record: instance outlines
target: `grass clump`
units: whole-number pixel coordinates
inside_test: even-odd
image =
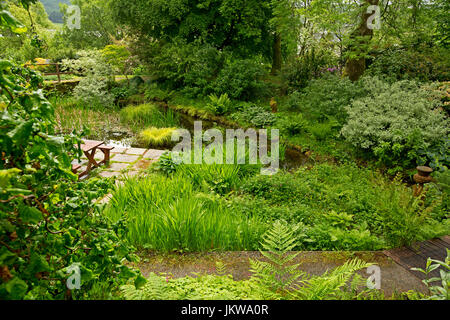
[[[158,128],[171,127],[177,126],[179,123],[179,116],[175,114],[173,110],[162,111],[157,106],[153,104],[148,103],[135,106],[129,106],[121,110],[120,115],[121,121],[130,125],[135,128],[144,128],[150,126]]]
[[[144,130],[139,133],[138,140],[142,143],[149,147],[167,147],[173,144],[172,139],[172,135],[178,128],[159,128],[151,127]]]
[[[125,218],[128,228],[127,238],[134,244],[145,248],[168,252],[173,251],[202,251],[218,249],[223,250],[251,250],[257,248],[259,236],[264,232],[264,225],[256,219],[250,219],[237,215],[231,211],[217,198],[204,194],[196,192],[192,182],[185,177],[177,175],[172,177],[167,177],[159,175],[151,175],[141,179],[128,179],[125,184],[114,192],[113,197],[105,211],[106,215],[115,222]]]

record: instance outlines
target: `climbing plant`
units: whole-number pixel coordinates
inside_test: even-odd
[[[123,259],[133,260],[130,248],[118,238],[125,226],[120,222],[112,226],[100,214],[102,207],[92,203],[105,194],[111,186],[111,182],[96,180],[78,183],[77,178],[71,171],[71,158],[79,155],[81,136],[76,133],[63,137],[54,134],[55,119],[53,106],[46,100],[41,89],[42,79],[37,72],[15,65],[7,60],[0,60],[0,267],[0,299],[58,299],[109,298],[114,289],[131,277],[135,277],[137,286],[144,280],[139,274],[123,265]],[[13,32],[23,31],[22,24],[3,8],[0,12],[0,27],[7,27]],[[71,290],[67,288],[68,268],[75,266],[80,272],[80,290]]]

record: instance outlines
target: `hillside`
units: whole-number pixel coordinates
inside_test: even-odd
[[[70,4],[70,0],[41,0],[48,14],[50,20],[55,23],[62,23],[63,21],[63,16],[61,12],[60,13],[59,3],[63,3]]]

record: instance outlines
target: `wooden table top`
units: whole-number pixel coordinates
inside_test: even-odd
[[[81,148],[83,152],[88,152],[104,144],[104,142],[97,141],[83,140],[84,144],[81,145]]]

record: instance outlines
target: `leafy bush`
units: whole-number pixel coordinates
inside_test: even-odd
[[[266,73],[265,68],[257,59],[255,60],[246,59],[248,60],[231,60],[220,72],[215,80],[211,85],[215,93],[219,95],[227,93],[231,99],[247,101],[267,94],[268,86],[262,80]]]
[[[307,130],[307,123],[302,114],[288,115],[285,116],[280,114],[280,116],[276,122],[276,127],[280,129],[281,132],[290,136],[294,136],[298,134],[300,134]]]
[[[231,117],[235,120],[243,122],[250,124],[258,128],[264,128],[270,126],[274,124],[276,120],[276,116],[262,107],[254,105],[251,105],[246,107],[241,111],[234,113]]]
[[[346,139],[356,147],[373,152],[380,162],[389,166],[398,166],[399,170],[412,167],[418,164],[423,164],[429,159],[420,159],[419,154],[422,149],[426,150],[440,144],[449,133],[449,123],[442,112],[437,109],[437,101],[432,97],[431,93],[420,88],[415,82],[403,81],[390,85],[375,78],[365,78],[365,85],[370,92],[368,96],[355,101],[345,109],[349,114],[349,121],[343,128],[341,132]]]
[[[108,91],[109,87],[113,73],[112,69],[103,58],[100,52],[93,50],[89,51],[79,51],[77,54],[77,59],[66,59],[62,61],[63,68],[83,76],[79,83],[74,90],[75,96],[82,101],[87,104],[99,103],[105,106],[111,106],[114,101],[114,96]]]
[[[71,161],[82,153],[75,146],[81,142],[80,137],[75,135],[62,137],[54,135],[55,118],[53,106],[47,101],[38,87],[42,84],[42,79],[32,71],[15,66],[7,61],[0,61],[0,106],[4,105],[0,122],[0,143],[3,157],[0,161],[0,264],[0,299],[62,299],[111,298],[118,287],[137,274],[121,263],[126,260],[132,260],[131,248],[119,238],[126,228],[121,221],[111,224],[101,216],[102,207],[93,203],[105,195],[112,186],[110,181],[93,179],[77,183],[77,176],[71,173]],[[66,284],[68,267],[78,265],[80,269],[82,290],[68,290]],[[99,285],[104,289],[101,296],[97,296]],[[13,96],[6,92],[14,92]]]
[[[394,81],[408,79],[415,79],[419,81],[448,81],[450,78],[450,51],[445,48],[434,48],[432,49],[426,49],[422,51],[389,49],[375,57],[367,72],[370,74],[382,77],[386,77]]]
[[[291,95],[288,101],[288,105],[291,110],[301,111],[310,118],[319,121],[324,121],[331,116],[338,120],[342,124],[346,123],[347,115],[345,107],[350,104],[353,100],[366,95],[366,90],[359,82],[353,83],[347,78],[343,78],[339,76],[329,74],[320,78],[312,80],[306,88],[301,93],[295,92]]]
[[[425,269],[415,268],[411,269],[417,271],[424,273],[428,278],[422,281],[429,289],[432,295],[424,300],[450,300],[450,250],[446,248],[447,254],[445,261],[441,261],[429,258],[428,258]],[[429,278],[429,274],[435,270],[440,270],[440,277]],[[432,283],[437,283],[435,282],[440,281],[440,286],[436,284],[432,286]]]
[[[297,57],[289,61],[283,66],[282,73],[282,77],[289,91],[298,91],[308,86],[310,80],[320,76],[322,70],[328,66],[332,65],[335,63],[328,53],[323,51],[318,53],[313,50],[301,57]]]

